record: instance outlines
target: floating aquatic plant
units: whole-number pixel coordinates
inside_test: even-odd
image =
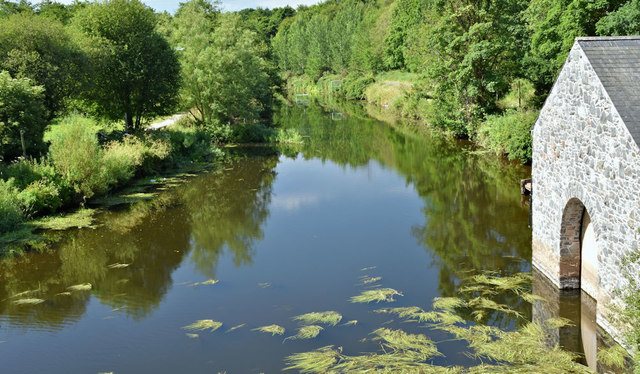
[[[213,285],[218,283],[219,281],[220,280],[210,279],[202,282],[196,282],[192,284],[191,285],[191,286],[208,285]]]
[[[366,267],[359,270],[363,271],[367,271],[372,270],[378,268],[375,266],[369,266],[371,267]]]
[[[60,292],[62,293],[57,293],[56,296],[70,296],[71,294],[71,292]]]
[[[343,326],[353,326],[357,325],[358,321],[359,320],[351,320],[343,324]]]
[[[82,291],[91,290],[92,288],[92,284],[90,283],[84,283],[82,284],[73,285],[66,288],[69,290],[72,291]]]
[[[116,263],[106,266],[110,269],[116,269],[125,268],[129,266],[130,266],[130,264],[122,263]]]
[[[266,288],[271,287],[272,284],[269,282],[260,282],[262,283],[258,283],[258,286],[262,288]]]
[[[299,329],[297,334],[286,338],[285,341],[289,339],[295,340],[296,339],[312,339],[316,337],[323,329],[321,326],[315,325],[307,325],[309,326],[304,326]]]
[[[302,373],[327,373],[337,363],[341,356],[341,348],[335,349],[331,346],[326,346],[310,352],[297,353],[287,357],[287,361],[290,366],[286,367],[285,370],[297,369]]]
[[[232,327],[227,330],[226,333],[234,331],[243,327],[246,326],[246,323],[242,323],[244,324],[240,324]]]
[[[300,315],[293,318],[295,320],[308,325],[320,323],[323,324],[333,326],[337,325],[342,319],[342,315],[335,311],[326,311],[324,312],[313,312]]]
[[[190,333],[186,333],[185,335],[190,338],[192,339],[196,339],[199,338],[199,334]]]
[[[21,299],[15,300],[13,302],[14,304],[23,305],[34,305],[39,304],[44,302],[45,300],[38,298],[25,298]]]
[[[435,310],[427,312],[420,307],[380,308],[377,313],[393,314],[410,321],[425,323],[430,327],[449,333],[456,339],[467,341],[469,349],[467,354],[478,359],[482,364],[465,368],[459,367],[444,367],[428,364],[428,360],[441,355],[436,346],[429,338],[421,334],[410,334],[400,330],[381,328],[373,331],[374,340],[381,344],[382,351],[353,356],[344,355],[340,347],[328,346],[309,352],[296,353],[287,357],[288,370],[294,369],[304,373],[341,373],[345,372],[364,373],[466,373],[470,374],[503,373],[589,373],[588,368],[575,362],[575,355],[556,347],[549,348],[546,337],[549,329],[554,329],[567,324],[567,320],[555,318],[545,321],[541,324],[531,322],[525,324],[516,331],[504,331],[497,327],[469,323],[455,312],[461,307],[470,313],[496,311],[520,315],[506,306],[487,298],[498,293],[511,292],[520,296],[528,294],[528,275],[518,275],[494,281],[491,274],[484,274],[477,278],[481,285],[470,292],[471,296],[462,294],[460,298],[436,298],[433,303]],[[612,363],[621,363],[615,351],[607,358]],[[611,352],[599,354],[603,357]]]
[[[266,333],[270,333],[273,335],[271,336],[279,335],[283,335],[285,332],[285,328],[276,324],[271,324],[273,325],[264,326],[252,329],[252,331],[258,331]]]
[[[392,296],[398,295],[403,296],[403,294],[398,291],[391,288],[379,288],[381,289],[368,290],[361,293],[360,295],[351,297],[350,300],[353,303],[365,303],[386,301],[387,302],[391,302],[395,301]]]
[[[367,285],[378,282],[379,281],[383,278],[381,277],[371,277],[367,275],[360,277],[361,285]]]
[[[209,329],[211,333],[212,332],[216,330],[222,326],[223,324],[220,322],[209,319],[204,319],[206,320],[199,320],[189,325],[183,327],[183,329],[193,331],[203,331]]]

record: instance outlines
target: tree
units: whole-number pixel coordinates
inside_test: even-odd
[[[598,35],[616,35],[620,36],[629,35],[636,35],[640,34],[640,0],[631,0],[622,6],[617,10],[608,14],[597,22],[596,27]]]
[[[39,86],[34,86],[31,80],[25,78],[13,79],[8,72],[4,71],[0,73],[0,159],[14,157],[22,154],[22,140],[28,154],[34,154],[43,149],[42,139],[46,123],[46,110],[43,104],[43,88]]]
[[[255,33],[240,27],[237,14],[220,14],[216,4],[211,8],[208,2],[201,0],[193,0],[182,4],[174,20],[173,43],[181,49],[180,58],[184,83],[182,93],[185,104],[197,121],[202,124],[216,126],[220,124],[231,123],[241,120],[253,121],[258,119],[263,111],[268,109],[272,96],[270,88],[266,62],[261,56]]]
[[[83,33],[82,45],[88,56],[92,70],[89,75],[90,88],[88,98],[95,103],[103,115],[114,120],[124,118],[125,127],[128,132],[139,129],[143,119],[170,113],[175,107],[178,92],[180,67],[176,54],[167,41],[156,30],[157,18],[152,9],[137,0],[109,0],[103,3],[94,3],[79,11],[72,23]]]
[[[64,109],[66,100],[77,95],[81,87],[85,65],[83,54],[73,42],[60,22],[52,18],[42,17],[30,12],[23,12],[0,20],[0,70],[6,70],[15,78],[30,78],[35,84],[40,85],[44,88],[44,100],[50,119]]]

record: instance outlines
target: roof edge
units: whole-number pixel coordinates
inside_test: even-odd
[[[640,40],[640,35],[635,35],[633,36],[596,36],[578,37],[577,36],[576,41],[580,42],[581,41],[606,41],[627,40]]]

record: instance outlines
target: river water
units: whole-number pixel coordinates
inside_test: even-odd
[[[471,145],[429,134],[416,135],[403,125],[393,126],[373,118],[360,107],[332,111],[311,105],[280,108],[276,116],[282,126],[294,128],[304,136],[305,145],[282,148],[252,147],[228,149],[230,159],[215,171],[191,178],[184,184],[162,188],[153,200],[105,209],[98,216],[98,227],[62,232],[63,239],[54,249],[3,260],[0,265],[0,356],[3,373],[272,373],[282,371],[286,355],[335,344],[351,354],[379,351],[379,345],[366,337],[380,325],[426,334],[424,329],[372,312],[383,304],[353,304],[348,299],[366,289],[362,276],[383,277],[375,283],[401,291],[393,306],[420,306],[428,310],[434,297],[455,295],[461,279],[488,269],[504,275],[531,271],[531,235],[528,226],[528,207],[521,199],[518,181],[529,176],[529,169],[493,156],[478,153]],[[326,327],[314,340],[284,340],[300,326],[292,317],[306,312],[337,310],[345,321],[358,320],[356,325]],[[437,346],[444,355],[432,362],[443,365],[472,365],[461,342],[443,341]],[[182,328],[202,318],[224,323],[216,332],[190,332]],[[521,322],[497,312],[484,322],[511,329]],[[532,306],[520,300],[502,300],[531,320]],[[274,336],[251,329],[276,323],[287,329],[283,336]],[[41,304],[19,304],[15,302],[25,290],[24,297],[44,299]],[[91,290],[68,290],[69,286],[91,283]],[[433,341],[447,340],[431,331]],[[196,284],[215,279],[217,284]]]

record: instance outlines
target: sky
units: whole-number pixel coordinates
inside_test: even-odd
[[[236,11],[247,8],[255,8],[259,7],[266,8],[272,8],[283,7],[288,5],[294,8],[301,4],[310,5],[320,2],[320,0],[222,0],[222,6],[225,11]],[[176,11],[179,6],[179,3],[187,0],[140,0],[149,6],[160,12],[165,11],[172,13]],[[69,4],[73,2],[73,0],[58,0],[60,3]]]

